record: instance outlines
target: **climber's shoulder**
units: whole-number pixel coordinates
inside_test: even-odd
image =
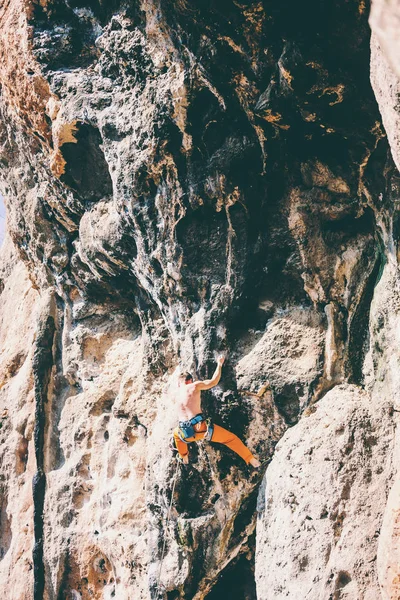
[[[202,386],[203,382],[199,380],[197,380],[186,384],[183,389],[183,391],[185,395],[189,394],[190,395],[194,393],[197,391],[202,389]]]
[[[194,390],[200,390],[207,389],[207,382],[199,380],[195,380],[192,385]]]

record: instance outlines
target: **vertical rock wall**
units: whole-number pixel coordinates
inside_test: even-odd
[[[374,172],[385,183],[378,194],[372,193],[369,185],[363,186],[363,192],[374,212],[377,238],[381,251],[381,263],[368,300],[368,326],[365,331],[366,349],[360,365],[362,376],[357,385],[342,384],[329,391],[316,406],[315,413],[303,417],[299,424],[285,434],[277,447],[271,465],[267,471],[259,497],[259,518],[256,563],[257,597],[265,599],[291,597],[318,598],[393,599],[398,597],[397,524],[398,520],[398,381],[399,363],[398,340],[398,203],[399,189],[398,172],[390,166],[391,160],[398,166],[398,111],[396,90],[398,86],[393,17],[395,6],[376,2],[371,10],[371,80],[390,145],[391,155],[380,173]]]
[[[223,2],[11,0],[0,7],[0,188],[6,200],[8,237],[2,250],[0,310],[1,436],[0,584],[9,600],[79,598],[156,599],[253,598],[327,598],[376,598],[387,577],[385,546],[396,524],[385,505],[394,476],[397,373],[397,216],[398,178],[369,79],[369,9],[364,2],[333,2],[323,8],[319,2]],[[176,417],[173,401],[178,366],[203,377],[212,373],[216,351],[230,350],[220,387],[204,396],[205,409],[215,420],[240,435],[265,463],[260,473],[252,473],[230,451],[209,445],[191,448],[192,466],[178,468],[169,442]],[[256,500],[259,493],[258,544],[255,575]],[[396,133],[387,126],[383,101],[382,115],[392,149]]]

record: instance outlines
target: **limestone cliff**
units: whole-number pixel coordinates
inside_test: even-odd
[[[370,8],[363,0],[322,2],[208,0],[5,0],[0,7],[0,188],[7,206],[7,234],[0,261],[0,455],[1,459],[0,532],[0,591],[8,600],[115,599],[253,600],[398,598],[399,584],[397,525],[399,519],[396,429],[399,409],[399,285],[397,257],[399,180],[397,77],[381,7],[377,1],[371,19],[378,31],[372,42],[370,81]],[[191,466],[177,466],[170,440],[176,417],[173,401],[177,368],[189,369],[201,378],[210,375],[219,351],[229,351],[220,386],[203,396],[206,413],[239,434],[264,463],[257,474],[226,449],[207,444],[191,448]]]

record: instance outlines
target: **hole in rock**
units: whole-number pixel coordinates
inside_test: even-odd
[[[333,595],[333,600],[339,600],[345,597],[347,598],[348,595],[345,590],[342,594],[343,587],[344,589],[352,581],[351,577],[349,573],[345,571],[340,571],[336,579],[335,586],[335,591]]]
[[[232,562],[222,571],[218,580],[210,592],[205,598],[205,600],[220,600],[223,598],[229,598],[229,600],[256,600],[256,588],[254,574],[254,562],[253,557],[250,561],[245,555],[241,555],[238,560]]]
[[[301,385],[285,384],[279,392],[277,391],[275,395],[275,403],[280,414],[284,417],[285,421],[288,425],[292,425],[296,423],[298,419],[300,408],[300,403],[299,396],[303,396],[303,389]]]
[[[61,146],[60,150],[66,162],[65,169],[65,173],[60,177],[61,181],[79,193],[84,200],[93,201],[112,195],[112,182],[108,166],[101,148],[102,139],[98,129],[88,124],[81,122],[77,124],[77,130],[75,134],[76,143],[72,143],[68,142]]]

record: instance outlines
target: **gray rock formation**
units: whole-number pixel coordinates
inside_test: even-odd
[[[263,599],[394,598],[398,589],[396,428],[399,397],[397,212],[399,193],[397,83],[381,25],[372,46],[371,89],[368,10],[364,2],[270,2],[10,0],[0,7],[0,190],[7,204],[7,233],[0,262],[0,434],[1,480],[0,589],[9,600],[109,599]],[[173,400],[178,367],[208,377],[219,351],[230,351],[220,386],[203,396],[206,412],[243,438],[265,465],[255,474],[228,450],[210,445],[191,448],[191,466],[177,467],[170,439],[176,418]]]

